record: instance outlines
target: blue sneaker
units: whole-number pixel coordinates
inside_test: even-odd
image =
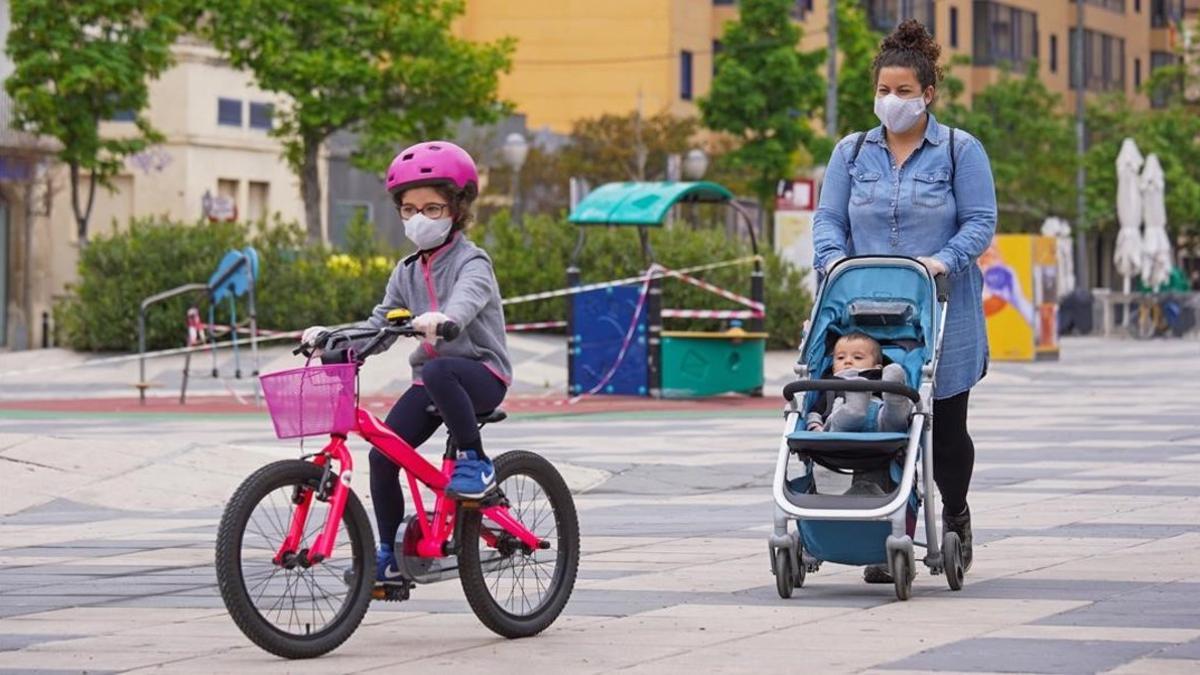
[[[490,459],[480,459],[478,453],[473,450],[460,450],[451,479],[446,489],[446,495],[454,499],[480,499],[496,487],[494,466]]]
[[[403,579],[396,560],[394,550],[381,548],[377,551],[376,584],[389,584],[402,583]]]

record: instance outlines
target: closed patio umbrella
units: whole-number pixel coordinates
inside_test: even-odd
[[[1166,227],[1167,220],[1164,197],[1165,184],[1163,171],[1157,155],[1152,153],[1147,158],[1141,175],[1140,184],[1142,193],[1143,215],[1145,230],[1143,238],[1143,253],[1141,271],[1142,280],[1153,291],[1167,282],[1172,268],[1172,257],[1171,246]]]
[[[1119,227],[1114,254],[1114,264],[1117,272],[1124,277],[1124,293],[1130,293],[1131,278],[1140,272],[1142,265],[1142,250],[1143,244],[1140,229],[1143,214],[1141,188],[1139,182],[1139,173],[1144,162],[1143,157],[1132,139],[1126,138],[1123,142],[1116,160],[1117,180],[1117,198],[1116,211]]]

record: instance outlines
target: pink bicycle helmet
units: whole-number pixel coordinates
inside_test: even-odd
[[[465,190],[469,184],[478,187],[478,174],[475,163],[469,154],[459,146],[445,141],[428,141],[411,146],[399,153],[390,164],[387,174],[386,186],[389,193],[416,187],[439,184],[452,184],[459,190]]]

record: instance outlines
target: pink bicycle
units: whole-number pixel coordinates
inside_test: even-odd
[[[220,522],[216,547],[216,572],[222,599],[235,622],[249,639],[268,652],[287,658],[311,658],[334,650],[357,629],[372,599],[406,600],[412,587],[458,576],[471,608],[484,625],[504,638],[534,636],[556,620],[572,593],[579,561],[578,521],[571,493],[558,471],[544,458],[526,451],[507,452],[494,458],[497,489],[479,501],[455,501],[442,494],[454,469],[456,447],[450,438],[439,470],[357,402],[357,372],[388,336],[415,336],[408,310],[393,310],[387,328],[338,331],[323,340],[324,364],[264,375],[261,382],[278,437],[285,438],[330,434],[329,444],[315,454],[265,465],[245,480],[230,499]],[[350,432],[362,438],[404,468],[415,513],[406,520],[397,545],[397,561],[403,573],[399,583],[375,585],[374,535],[365,510],[350,486],[354,463],[345,441]],[[500,409],[478,417],[479,426],[506,418]],[[418,481],[433,493],[433,511],[426,511]],[[438,329],[443,339],[452,340],[460,330],[449,322]],[[334,348],[369,339],[358,351]],[[313,354],[302,346],[296,353]]]

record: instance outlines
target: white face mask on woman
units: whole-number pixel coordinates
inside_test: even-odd
[[[452,218],[448,217],[436,219],[431,219],[418,212],[408,219],[403,221],[406,237],[412,241],[420,250],[429,250],[435,248],[445,242],[453,224]]]
[[[926,109],[926,105],[923,94],[913,98],[902,98],[893,93],[884,96],[875,98],[874,112],[888,130],[897,133],[902,133],[912,128],[920,119]]]

